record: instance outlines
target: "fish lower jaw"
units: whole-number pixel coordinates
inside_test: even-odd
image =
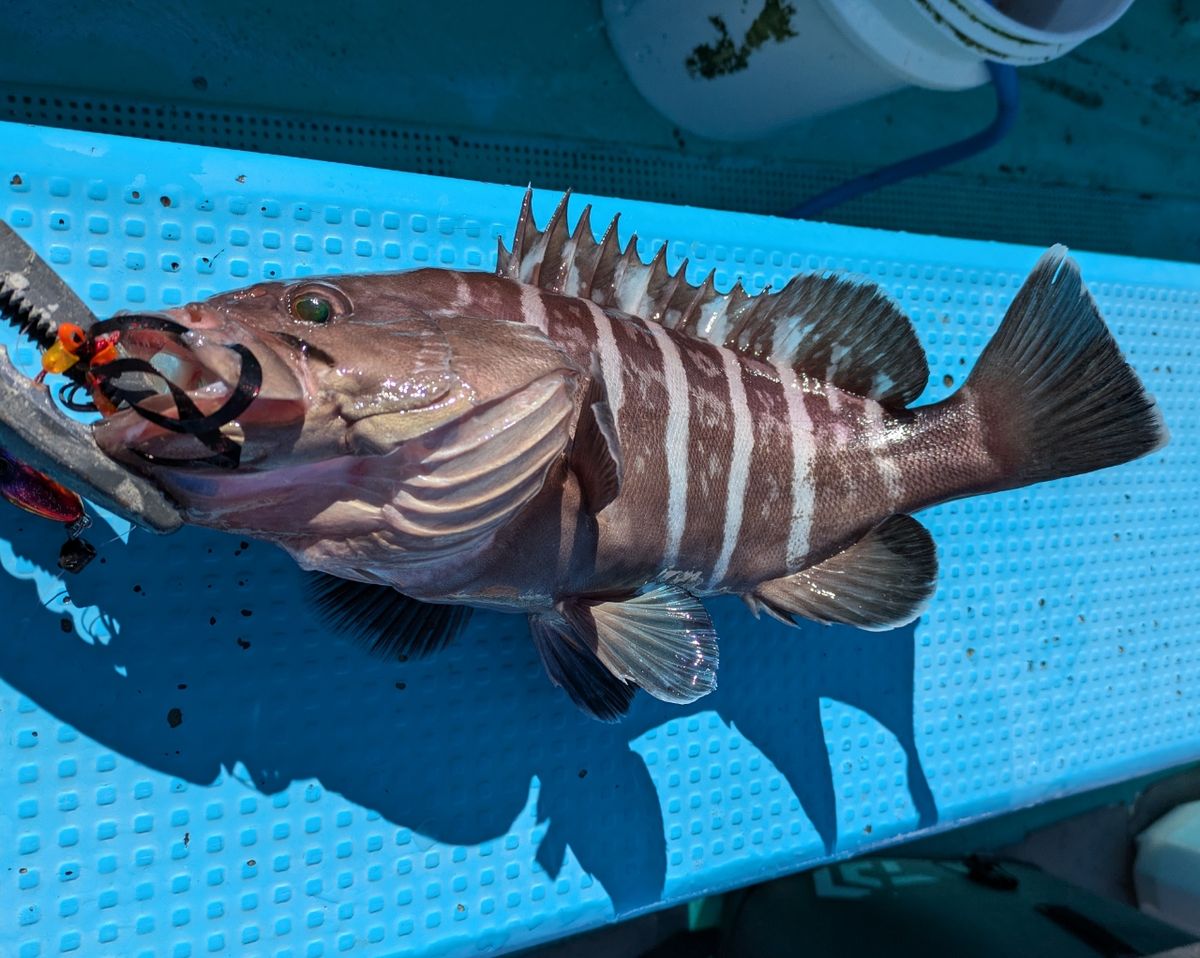
[[[128,464],[139,462],[144,455],[167,457],[201,457],[207,454],[195,438],[166,429],[143,418],[134,410],[124,410],[94,424],[93,435],[100,449],[111,458],[121,463]],[[147,401],[146,408],[154,412],[160,412],[154,405]],[[223,433],[237,424],[231,424],[222,429]],[[172,408],[168,402],[166,408]]]

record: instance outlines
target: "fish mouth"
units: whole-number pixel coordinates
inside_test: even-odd
[[[183,339],[159,330],[135,328],[123,335],[117,348],[118,356],[123,359],[132,359],[149,366],[148,370],[134,370],[106,380],[127,396],[138,396],[138,405],[168,415],[175,406],[171,386],[183,392],[206,413],[212,413],[229,397],[238,382],[240,371],[238,358],[224,347],[190,345]],[[118,415],[136,411],[131,408],[119,411]]]
[[[284,409],[300,398],[299,382],[282,359],[269,349],[253,350],[241,343],[223,341],[210,330],[189,329],[168,316],[117,317],[109,321],[119,333],[114,359],[92,368],[94,402],[105,417],[92,428],[100,449],[121,462],[179,467],[214,466],[230,469],[241,466],[246,427],[294,417],[295,409]],[[258,356],[268,357],[265,366]]]

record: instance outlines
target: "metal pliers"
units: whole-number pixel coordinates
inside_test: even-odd
[[[0,446],[15,458],[40,471],[99,506],[147,530],[162,533],[173,532],[183,524],[178,507],[153,482],[129,472],[107,457],[96,445],[89,427],[65,415],[55,404],[48,388],[17,371],[4,347],[0,345]],[[49,266],[11,227],[0,221],[0,316],[44,350],[53,343],[60,325],[70,322],[86,330],[97,320],[94,315]]]

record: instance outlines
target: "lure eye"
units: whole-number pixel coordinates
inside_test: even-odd
[[[320,324],[327,323],[333,314],[333,307],[329,300],[319,294],[309,293],[294,300],[291,305],[291,312],[298,319],[307,323]]]
[[[332,285],[321,283],[309,283],[294,288],[287,293],[287,307],[292,317],[307,324],[322,325],[352,312],[351,306],[344,294]]]
[[[86,341],[86,336],[81,327],[65,322],[58,331],[58,338],[63,347],[72,354],[78,352]]]

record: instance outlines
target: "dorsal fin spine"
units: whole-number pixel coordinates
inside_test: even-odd
[[[567,206],[570,196],[569,189],[563,196],[555,210],[543,234],[544,246],[540,274],[541,282],[537,284],[550,291],[561,292],[564,272],[565,247],[570,235],[566,225]]]
[[[572,234],[573,250],[572,268],[567,275],[563,290],[565,294],[588,298],[590,293],[590,278],[595,266],[595,259],[599,249],[590,227],[590,216],[592,207],[589,203],[584,208],[575,229]]]
[[[696,287],[691,299],[685,308],[680,321],[680,329],[692,335],[697,335],[701,338],[707,338],[703,331],[699,329],[701,317],[702,306],[713,299],[715,270],[710,270],[700,285]]]
[[[613,217],[602,238],[596,265],[592,278],[590,297],[601,306],[614,306],[613,289],[613,280],[616,266],[620,253],[617,238],[618,234],[619,214]]]
[[[637,250],[637,238],[635,233],[628,245],[622,258],[620,266],[620,276],[616,284],[618,295],[617,305],[619,309],[632,315],[648,317],[649,294],[652,272],[642,261]]]
[[[727,294],[716,293],[714,271],[696,288],[686,281],[686,263],[673,276],[666,262],[666,245],[660,246],[649,264],[641,260],[634,235],[623,249],[618,240],[618,217],[614,217],[597,245],[586,210],[573,232],[567,232],[567,193],[544,232],[538,231],[532,216],[531,195],[527,190],[510,254],[499,244],[497,274],[551,290],[587,298],[603,307],[615,308],[667,326],[684,334],[782,365],[896,409],[905,406],[923,391],[929,372],[925,356],[907,318],[877,286],[825,274],[795,276],[777,293],[766,290],[752,298],[738,281]]]
[[[691,287],[686,280],[689,263],[685,257],[671,280],[670,293],[665,296],[666,304],[664,311],[664,317],[672,319],[669,325],[683,332],[682,321],[685,311],[692,298]]]
[[[672,278],[666,264],[666,255],[667,243],[661,244],[650,265],[647,286],[647,297],[648,303],[647,318],[655,322],[662,323],[669,297],[663,295]]]
[[[528,188],[524,195],[516,229],[514,233],[512,252],[508,265],[509,269],[508,277],[515,279],[520,272],[522,262],[526,257],[530,242],[539,234],[533,220],[532,207],[532,189]]]

